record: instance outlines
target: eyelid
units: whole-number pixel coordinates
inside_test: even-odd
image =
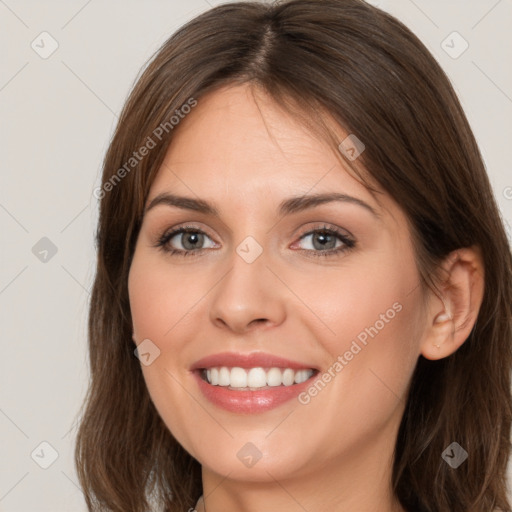
[[[179,223],[170,227],[156,230],[157,234],[155,235],[159,238],[163,237],[173,232],[181,229],[185,229],[194,230],[203,233],[207,235],[212,239],[214,238],[210,232],[209,228],[203,226],[200,222],[193,221],[191,222],[187,222]]]
[[[301,231],[299,235],[297,235],[299,238],[305,235],[310,234],[313,232],[325,230],[328,231],[333,231],[342,234],[348,238],[356,240],[355,239],[351,232],[346,229],[327,222],[320,221],[307,223],[313,225],[305,228],[301,228]]]

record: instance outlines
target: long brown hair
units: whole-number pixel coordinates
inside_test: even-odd
[[[191,109],[183,108],[222,85],[246,82],[263,88],[281,105],[316,130],[326,115],[366,144],[359,161],[367,173],[405,211],[413,233],[418,266],[425,284],[435,285],[435,270],[444,257],[457,248],[476,246],[483,250],[485,290],[477,321],[467,341],[452,356],[433,362],[420,356],[414,373],[396,443],[392,480],[394,491],[406,510],[433,512],[468,512],[511,511],[506,492],[506,468],[509,455],[512,407],[510,388],[512,325],[512,260],[508,241],[477,144],[449,79],[418,38],[394,17],[359,0],[292,0],[272,4],[244,2],[221,5],[194,18],[169,38],[144,68],[126,102],[104,160],[97,242],[97,270],[90,303],[89,350],[91,379],[76,440],[75,462],[89,511],[143,512],[149,509],[181,512],[193,507],[202,491],[200,464],[181,447],[167,429],[150,399],[134,349],[127,280],[147,194],[180,122],[175,121]],[[443,461],[440,454],[455,440],[470,454],[467,460],[455,470]],[[134,152],[143,146],[149,148],[144,157],[134,160]]]

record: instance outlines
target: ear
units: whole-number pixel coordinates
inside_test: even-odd
[[[449,255],[442,264],[441,273],[441,284],[437,293],[431,292],[426,321],[427,322],[420,348],[421,355],[430,360],[436,360],[444,358],[455,352],[468,338],[476,321],[483,298],[484,290],[484,271],[483,260],[480,249],[476,247],[457,249]]]

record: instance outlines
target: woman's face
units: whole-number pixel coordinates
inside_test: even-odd
[[[136,343],[142,343],[142,368],[147,387],[159,414],[179,443],[203,465],[203,469],[242,480],[270,481],[342,467],[370,471],[389,463],[405,401],[405,394],[418,357],[425,324],[419,278],[405,215],[386,193],[378,201],[345,170],[333,150],[286,115],[260,91],[256,104],[247,85],[220,89],[202,99],[179,126],[159,173],[151,187],[129,277],[129,293]],[[324,194],[339,194],[339,200],[319,202],[307,198]],[[177,206],[169,195],[187,197]],[[185,226],[190,233],[168,234]],[[203,211],[206,202],[215,213]],[[340,131],[340,141],[349,135]],[[205,372],[213,383],[204,381]]]

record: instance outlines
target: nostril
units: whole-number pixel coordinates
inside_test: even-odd
[[[267,322],[267,319],[263,318],[259,319],[256,319],[251,322],[252,323],[263,323]]]

